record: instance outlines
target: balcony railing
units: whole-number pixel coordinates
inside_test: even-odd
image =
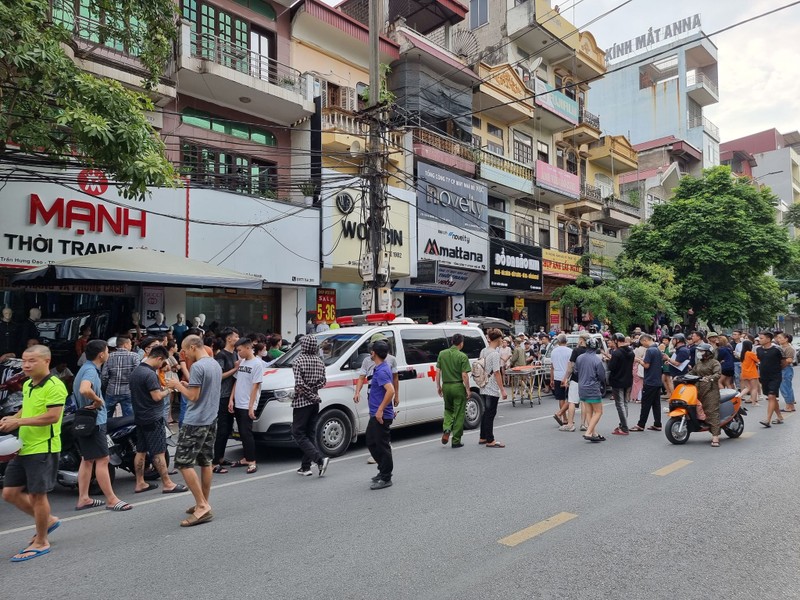
[[[580,110],[580,120],[579,118],[581,124],[586,124],[600,131],[600,121],[599,117],[595,115],[584,109]]]
[[[482,165],[488,165],[521,178],[527,181],[532,182],[534,178],[534,171],[532,167],[485,150],[480,150],[480,161]]]
[[[707,133],[716,140],[720,139],[719,129],[715,124],[705,117],[697,115],[691,115],[688,120],[688,128],[691,129],[702,126]]]
[[[687,87],[691,87],[697,85],[702,85],[708,88],[715,96],[719,96],[717,84],[707,75],[701,71],[692,71],[687,74]]]
[[[350,135],[365,137],[368,133],[368,128],[361,119],[351,112],[337,107],[327,107],[322,110],[322,128],[324,132],[339,132]],[[403,147],[403,133],[390,132],[388,135],[388,140],[390,147],[390,151],[400,151]]]
[[[641,217],[641,207],[632,204],[627,195],[623,195],[621,199],[611,196],[604,200],[606,207],[612,209],[637,217]]]
[[[597,141],[593,142],[589,145],[589,149],[597,148],[608,147],[610,152],[611,152],[629,159],[634,162],[638,162],[638,154],[636,151],[616,143],[612,137],[608,136],[604,136]]]
[[[450,154],[454,155],[471,162],[475,162],[476,154],[475,149],[471,146],[457,140],[429,130],[421,128],[415,128],[413,131],[413,142],[424,144]]]
[[[248,48],[209,34],[203,34],[191,32],[191,52],[192,56],[210,61],[295,92],[299,94],[305,95],[306,85],[305,76],[300,71],[278,62],[271,58],[250,50]]]
[[[592,185],[587,183],[582,183],[581,194],[582,198],[599,202],[602,201],[602,193],[601,189]]]

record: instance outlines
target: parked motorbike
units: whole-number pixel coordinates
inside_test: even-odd
[[[702,377],[688,374],[677,377],[674,382],[675,386],[669,401],[670,418],[666,424],[665,435],[670,442],[677,445],[686,444],[692,432],[709,432],[709,425],[698,417],[698,406],[701,406],[696,384]],[[743,415],[747,415],[747,409],[743,406],[740,392],[729,389],[721,389],[720,394],[720,426],[728,438],[738,438],[744,432],[744,424]]]
[[[0,406],[0,419],[7,416],[12,416],[16,414],[21,410],[22,404],[22,385],[27,377],[22,372],[7,378],[0,386]],[[13,452],[0,452],[0,489],[2,488],[7,465],[16,454],[18,448]],[[14,441],[18,439],[15,432],[7,435],[0,435],[0,441],[3,441],[3,446],[9,448],[19,444],[17,440],[16,445]]]

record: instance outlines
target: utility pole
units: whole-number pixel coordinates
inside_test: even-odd
[[[367,110],[369,114],[369,133],[366,175],[369,179],[368,249],[371,260],[371,280],[365,277],[364,288],[362,292],[362,309],[368,305],[371,312],[381,312],[381,297],[384,286],[388,284],[389,273],[382,274],[382,269],[388,269],[388,265],[383,259],[383,240],[387,202],[385,179],[384,151],[382,136],[385,122],[384,115],[385,108],[380,105],[381,76],[380,55],[380,38],[384,24],[384,0],[370,0],[369,5],[369,38],[370,54],[369,105]]]

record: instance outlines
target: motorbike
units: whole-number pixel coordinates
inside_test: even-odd
[[[5,380],[0,386],[0,419],[7,416],[12,416],[18,413],[22,407],[22,386],[27,377],[22,373],[18,373]],[[0,454],[0,485],[0,489],[2,488],[7,465],[16,454],[16,451]],[[16,431],[15,433],[4,435],[0,435],[0,439],[10,447],[14,445],[13,440],[17,440]]]
[[[699,376],[686,374],[678,377],[674,380],[675,385],[674,390],[669,400],[669,419],[664,430],[667,438],[671,443],[678,445],[685,444],[693,432],[709,432],[709,425],[699,418],[698,409],[701,405],[696,386],[697,382],[703,378]],[[744,421],[743,416],[747,414],[747,409],[743,406],[740,391],[729,389],[721,389],[720,394],[720,426],[728,438],[738,438],[744,431]]]

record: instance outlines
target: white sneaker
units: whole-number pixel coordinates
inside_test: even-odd
[[[375,464],[378,462],[370,455],[367,460],[367,464]]]

